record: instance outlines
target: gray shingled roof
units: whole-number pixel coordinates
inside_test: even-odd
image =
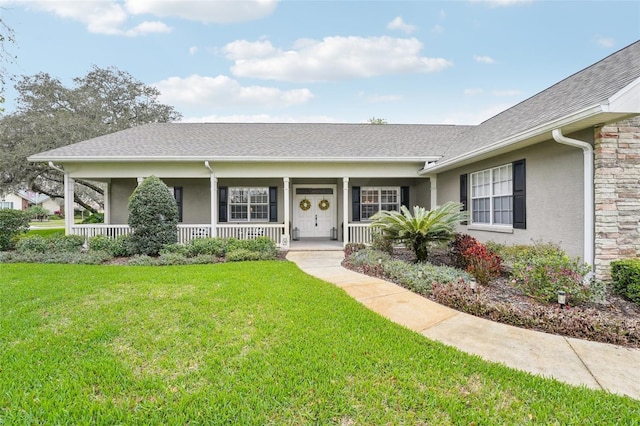
[[[392,158],[416,160],[444,152],[447,141],[455,140],[463,132],[473,126],[337,124],[182,123],[155,123],[129,129],[35,155],[31,159],[68,158],[107,158],[124,159],[128,157],[157,158],[240,159],[244,158],[279,159],[353,159],[358,158],[385,159]]]
[[[30,159],[34,161],[81,160],[105,161],[133,159],[191,159],[206,160],[239,159],[319,159],[370,159],[374,160],[395,159],[420,160],[434,156],[441,156],[446,159],[465,154],[577,112],[585,108],[606,103],[610,97],[640,77],[640,40],[507,110],[476,126],[416,125],[324,124],[158,123],[141,126],[34,155]]]

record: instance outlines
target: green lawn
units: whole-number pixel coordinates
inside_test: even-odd
[[[0,264],[0,425],[19,424],[340,424],[344,425],[401,424],[635,424],[640,417],[640,401],[558,383],[492,364],[428,340],[369,311],[334,286],[305,275],[291,263],[274,261],[167,267]]]
[[[49,229],[50,228],[60,228],[64,229],[65,227],[65,223],[64,219],[54,219],[56,220],[38,221],[31,221],[30,224],[31,227],[35,227],[38,229],[45,228]]]

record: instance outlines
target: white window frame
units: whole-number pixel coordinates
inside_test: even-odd
[[[487,226],[513,229],[513,167],[511,163],[499,166],[479,171],[471,174],[471,186],[470,219],[472,225]],[[484,200],[484,207],[479,211],[479,204]],[[479,217],[482,213],[486,217]],[[498,204],[501,204],[498,210]],[[503,203],[507,203],[506,207]],[[497,217],[499,213],[501,217]],[[507,218],[506,222],[503,218]]]
[[[229,187],[228,202],[228,217],[229,222],[258,222],[260,223],[269,222],[269,208],[270,204],[269,195],[269,187]],[[257,207],[262,207],[266,212],[266,217],[260,218],[252,218],[252,209]],[[247,191],[246,200],[238,202],[234,202],[233,198],[234,196],[234,191]],[[233,207],[235,206],[246,207],[246,218],[241,218],[234,216],[235,213]],[[266,197],[266,201],[253,201],[253,191],[264,192]]]
[[[13,209],[13,202],[11,201],[0,201],[0,209]]]
[[[360,194],[360,220],[364,222],[370,221],[370,217],[374,214],[382,210],[393,211],[399,211],[401,204],[401,188],[394,186],[378,186],[374,187],[361,187]],[[396,202],[392,203],[388,202],[383,202],[383,191],[394,191],[395,193]],[[367,191],[376,192],[376,201],[369,201],[365,202],[365,194]],[[365,217],[365,206],[377,206],[375,212],[370,215]],[[397,208],[393,209],[386,208],[393,205]]]

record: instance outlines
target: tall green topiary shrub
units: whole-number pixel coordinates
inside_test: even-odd
[[[640,258],[636,258],[634,259],[619,260],[611,262],[611,273],[613,281],[613,288],[615,292],[632,301],[639,305],[640,305]]]
[[[129,224],[132,230],[129,240],[130,247],[134,254],[157,255],[164,244],[177,243],[177,233],[178,211],[176,202],[168,187],[158,178],[154,176],[150,176],[143,181],[132,194],[129,201]]]
[[[10,250],[10,249],[14,248],[16,239],[20,234],[28,232],[29,228],[30,215],[20,210],[6,209],[0,209],[0,251]]]

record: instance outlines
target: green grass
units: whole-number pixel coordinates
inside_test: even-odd
[[[336,287],[303,274],[292,263],[278,261],[165,267],[0,264],[0,425],[9,424],[346,424],[634,424],[639,419],[640,401],[563,384],[492,364],[432,341],[388,321],[362,306]]]
[[[42,228],[60,228],[64,229],[65,227],[65,220],[63,219],[55,219],[57,220],[39,221],[31,221],[30,224],[31,227]]]
[[[39,235],[44,237],[48,237],[57,234],[62,235],[66,234],[64,228],[60,229],[61,228],[50,228],[48,229],[31,229],[25,234],[21,234],[26,236],[33,235]]]

